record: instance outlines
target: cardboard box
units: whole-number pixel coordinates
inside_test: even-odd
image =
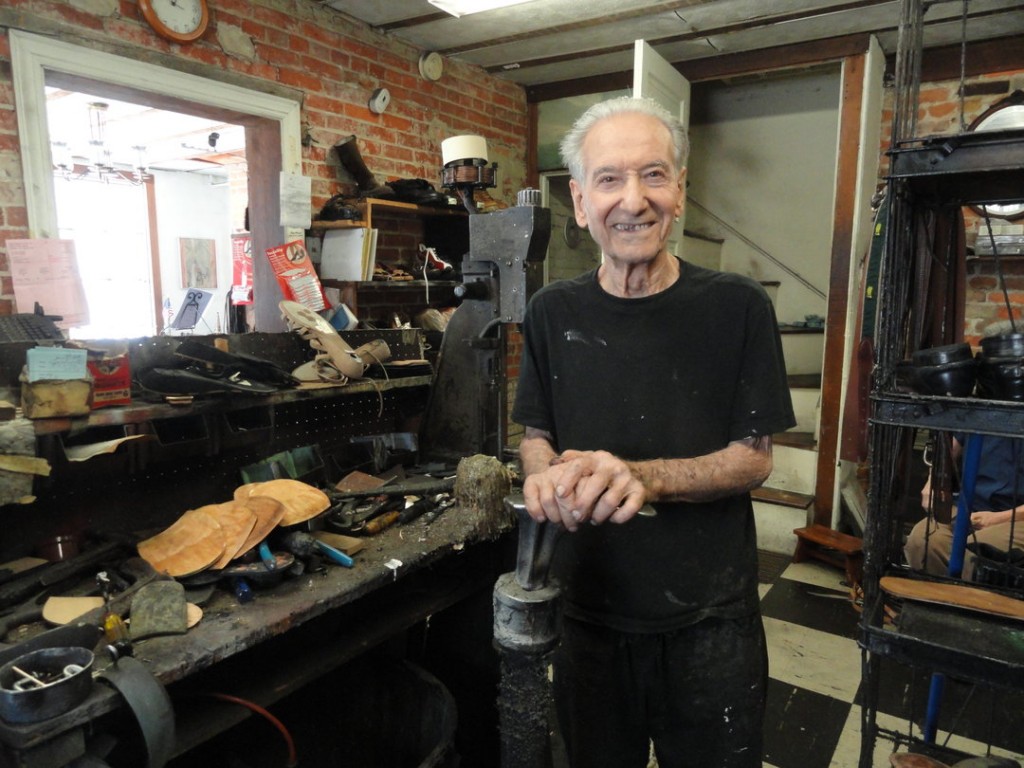
[[[79,416],[88,415],[92,407],[93,391],[93,379],[44,380],[29,382],[23,369],[20,379],[23,415],[30,419]]]

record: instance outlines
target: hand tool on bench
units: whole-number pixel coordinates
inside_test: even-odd
[[[377,516],[366,522],[360,527],[352,531],[363,535],[376,535],[392,525],[398,522],[401,514],[399,510],[393,510]]]
[[[406,482],[391,484],[375,488],[365,489],[354,489],[342,491],[328,490],[327,493],[335,504],[342,503],[352,500],[369,498],[381,496],[399,496],[433,494],[450,491],[454,488],[455,477],[437,479],[432,477],[428,477],[421,480],[412,480],[406,477]]]
[[[404,497],[393,498],[387,495],[377,495],[360,501],[351,500],[343,504],[340,508],[327,514],[326,521],[331,529],[348,533],[362,532],[369,522],[378,517],[404,506]],[[378,526],[370,526],[370,533],[374,532]]]
[[[435,509],[444,498],[444,494],[439,494],[432,497],[425,497],[417,499],[400,511],[398,523],[405,524],[412,522],[421,516]]]
[[[135,577],[131,586],[114,596],[108,605],[97,608],[85,614],[73,623],[52,629],[13,645],[6,646],[0,645],[0,666],[24,653],[44,648],[61,647],[80,647],[92,650],[103,635],[103,621],[105,612],[108,608],[121,613],[127,612],[131,596],[142,586],[156,579],[165,577],[155,572],[150,565],[140,558],[129,558],[119,566],[123,574]]]
[[[6,608],[21,603],[48,587],[53,587],[116,558],[126,548],[122,542],[113,541],[101,544],[68,560],[35,569],[0,586],[0,608]]]
[[[337,564],[350,568],[354,566],[354,560],[343,552],[317,539],[308,533],[297,531],[292,531],[285,535],[280,542],[282,547],[298,557],[306,557],[321,553]]]

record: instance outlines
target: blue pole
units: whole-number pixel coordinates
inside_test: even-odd
[[[978,468],[980,464],[982,436],[971,434],[966,439],[960,494],[958,498],[957,513],[954,523],[951,551],[947,572],[950,577],[961,577],[967,538],[970,531],[970,514]],[[923,738],[926,743],[934,743],[937,732],[937,724],[945,679],[943,674],[936,673],[932,675],[923,730]]]

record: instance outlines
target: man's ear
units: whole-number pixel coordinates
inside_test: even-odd
[[[587,223],[586,216],[582,201],[582,189],[579,183],[574,179],[570,177],[569,187],[574,207],[575,220],[578,226],[584,229],[588,227]]]
[[[678,174],[678,180],[677,182],[679,187],[677,201],[675,208],[674,216],[677,218],[681,216],[685,207],[686,193],[686,167],[683,167]]]

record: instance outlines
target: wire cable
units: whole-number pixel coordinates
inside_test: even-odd
[[[208,692],[203,695],[244,707],[261,716],[273,725],[282,735],[286,743],[288,752],[288,761],[285,768],[296,768],[298,761],[294,740],[286,726],[276,717],[265,708],[251,701],[235,696],[218,692]]]

